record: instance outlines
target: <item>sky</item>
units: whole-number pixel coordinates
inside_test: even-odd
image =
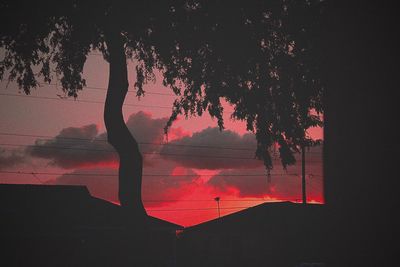
[[[140,149],[144,157],[144,170],[142,190],[144,204],[149,215],[185,226],[195,225],[218,217],[217,202],[213,199],[220,196],[220,212],[221,216],[269,201],[301,201],[301,162],[284,170],[280,164],[277,153],[271,176],[267,178],[265,168],[262,162],[254,159],[256,141],[254,135],[246,131],[245,122],[230,120],[230,106],[225,103],[225,130],[221,131],[217,128],[217,122],[206,113],[201,117],[178,117],[166,137],[163,129],[169,117],[174,97],[171,90],[162,85],[160,75],[156,74],[156,82],[147,84],[144,88],[147,94],[138,100],[132,88],[135,81],[134,62],[128,61],[130,91],[125,101],[124,116],[128,127],[140,144]],[[103,109],[108,79],[108,63],[97,53],[92,53],[88,57],[84,70],[87,85],[76,100],[65,98],[55,79],[52,84],[33,89],[29,97],[19,91],[15,83],[0,82],[0,183],[34,184],[86,185],[92,196],[118,203],[117,191],[118,185],[118,158],[112,148],[105,141],[106,134],[103,119]],[[322,146],[309,149],[306,153],[306,184],[308,202],[323,203]],[[309,129],[309,134],[316,139],[323,139],[323,128]]]

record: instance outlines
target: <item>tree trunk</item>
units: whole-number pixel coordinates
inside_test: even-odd
[[[137,142],[131,134],[126,125],[123,116],[122,109],[123,103],[128,91],[128,86],[127,67],[123,40],[120,32],[107,33],[106,39],[109,56],[109,81],[107,94],[105,103],[104,116],[105,125],[107,130],[108,137],[108,141],[115,149],[119,156],[119,191],[118,193],[120,204],[133,215],[138,216],[146,215],[141,196],[141,187],[143,160]]]

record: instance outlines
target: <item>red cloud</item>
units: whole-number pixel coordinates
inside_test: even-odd
[[[161,206],[174,202],[191,193],[199,177],[191,170],[177,166],[173,163],[162,160],[156,160],[156,167],[146,167],[144,170],[142,185],[142,197],[146,207]],[[57,178],[54,184],[75,185],[86,185],[93,196],[105,199],[112,202],[118,202],[118,170],[111,168],[99,168],[95,169],[82,169],[67,173]],[[159,166],[163,166],[161,170]]]
[[[265,172],[265,169],[261,167],[252,169],[244,170],[237,169],[223,170],[219,173],[208,180],[207,184],[222,192],[235,191],[238,197],[266,197],[284,200],[301,200],[302,196],[301,179],[301,162],[299,158],[297,164],[288,168],[286,171],[281,168],[275,168],[271,173],[269,178]],[[306,185],[308,198],[319,202],[323,202],[322,147],[316,147],[311,149],[306,155]]]

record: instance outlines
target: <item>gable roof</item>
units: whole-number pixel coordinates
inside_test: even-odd
[[[19,231],[23,229],[30,231],[50,231],[48,230],[64,231],[74,229],[114,229],[121,228],[124,224],[121,207],[117,205],[104,200],[92,197],[85,186],[44,185],[10,184],[0,184],[0,211],[1,217],[5,219],[0,222],[0,227],[5,231],[12,229]],[[149,216],[148,221],[148,225],[151,229],[160,230],[174,230],[183,229],[182,226]]]
[[[192,233],[201,232],[218,233],[238,231],[243,232],[260,231],[260,229],[268,228],[273,229],[285,228],[297,225],[304,225],[310,222],[314,222],[315,224],[319,224],[323,218],[324,205],[318,204],[306,204],[287,202],[268,202],[256,206],[209,221],[200,224],[185,228],[185,233]]]

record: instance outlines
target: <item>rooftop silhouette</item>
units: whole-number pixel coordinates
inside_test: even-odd
[[[122,207],[100,199],[92,197],[84,186],[23,185],[0,184],[0,212],[1,216],[0,231],[2,246],[5,250],[5,260],[10,262],[10,266],[124,266],[135,263],[154,264],[149,266],[171,266],[164,264],[174,262],[174,251],[173,242],[177,230],[183,229],[182,226],[149,216],[145,225],[130,224],[125,211]],[[151,258],[154,252],[158,254],[157,258]]]
[[[317,204],[298,204],[290,202],[272,202],[259,205],[201,224],[186,228],[178,238],[178,266],[297,266],[303,264],[315,264],[315,266],[323,266],[324,258],[324,232],[325,206]]]

